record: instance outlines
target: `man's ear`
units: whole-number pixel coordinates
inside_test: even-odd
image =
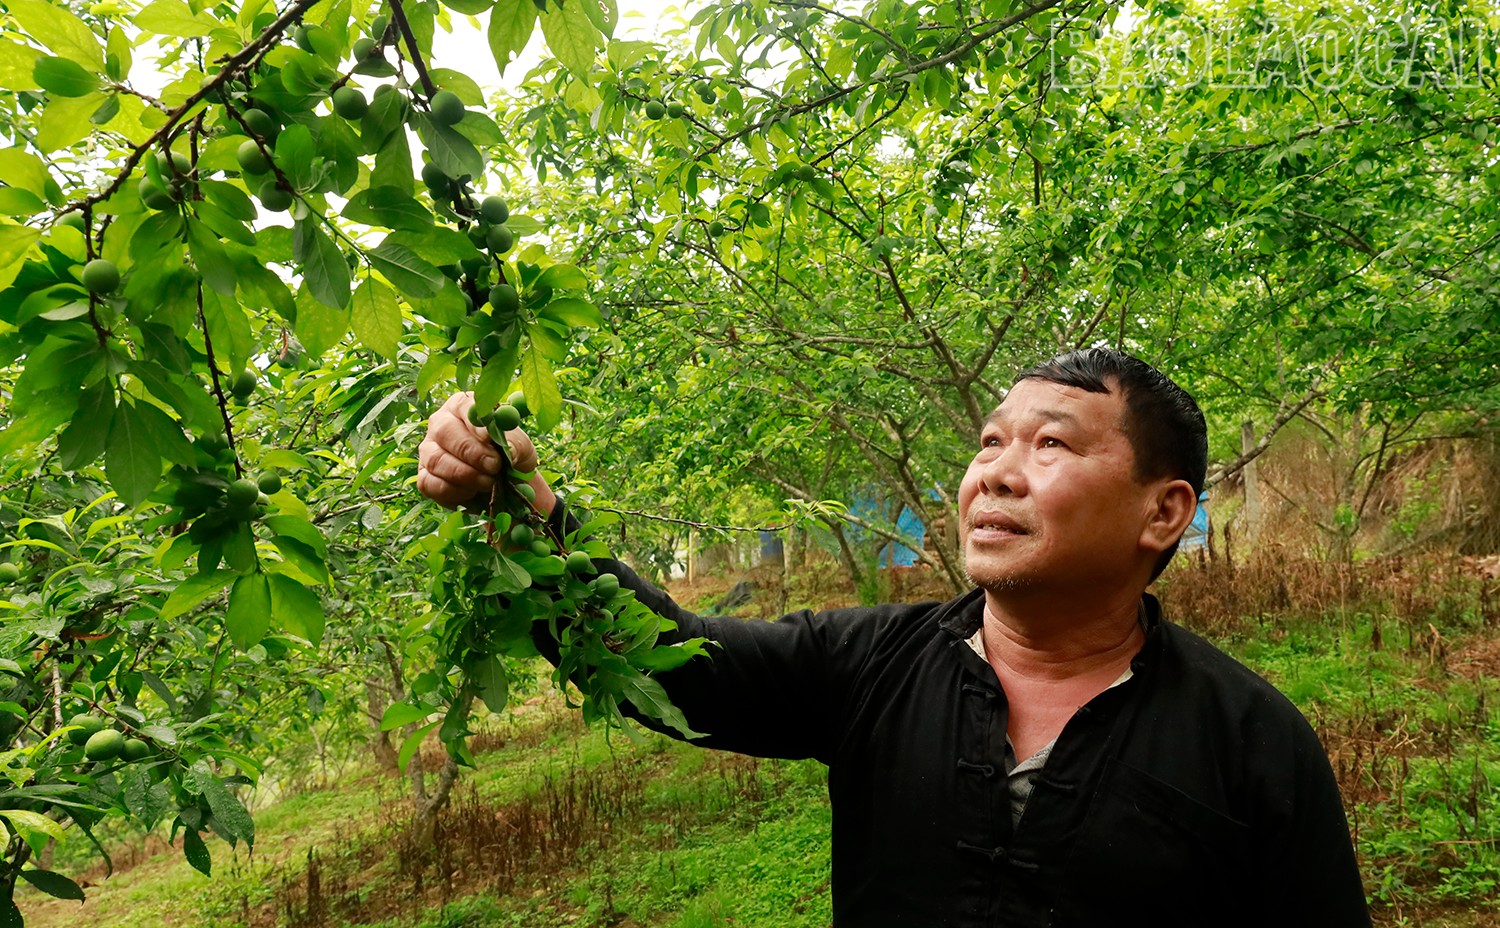
[[[1147,520],[1141,535],[1140,544],[1143,549],[1158,553],[1162,552],[1178,541],[1189,525],[1196,511],[1197,500],[1191,484],[1184,480],[1173,480],[1160,485],[1151,500],[1152,509],[1147,512]]]

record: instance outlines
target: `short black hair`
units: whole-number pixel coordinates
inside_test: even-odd
[[[1135,357],[1115,349],[1097,347],[1066,352],[1018,373],[1012,384],[1033,378],[1098,393],[1111,393],[1111,380],[1120,386],[1127,410],[1121,425],[1132,447],[1135,479],[1142,481],[1164,478],[1183,479],[1191,485],[1196,499],[1202,492],[1207,470],[1207,432],[1204,416],[1193,397],[1156,368]],[[1153,581],[1164,570],[1178,547],[1175,542],[1159,559],[1152,576]]]

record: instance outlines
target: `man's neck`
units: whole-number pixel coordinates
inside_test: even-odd
[[[1092,674],[1120,673],[1145,642],[1139,619],[1139,598],[1123,599],[1095,609],[1042,615],[1016,609],[993,594],[986,594],[983,640],[988,660],[1004,676],[1013,675],[1039,683],[1075,679]]]

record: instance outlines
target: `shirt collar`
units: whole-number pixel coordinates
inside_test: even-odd
[[[982,590],[976,589],[945,604],[937,617],[940,627],[958,639],[968,642],[980,631],[983,623],[984,599]],[[1138,617],[1147,636],[1147,647],[1143,648],[1143,655],[1150,646],[1162,621],[1162,612],[1159,600],[1151,593],[1143,593],[1138,608]],[[981,643],[976,650],[979,655],[984,656]]]

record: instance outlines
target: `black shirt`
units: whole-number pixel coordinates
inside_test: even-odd
[[[992,668],[965,642],[982,623],[983,594],[978,590],[947,602],[794,613],[774,622],[695,616],[616,562],[603,562],[647,605],[680,626],[663,641],[702,636],[719,643],[712,656],[656,676],[706,746],[766,757],[816,758],[828,766],[833,820],[832,895],[836,928],[906,927],[1105,928],[1109,926],[1341,928],[1371,924],[1335,778],[1316,735],[1295,707],[1265,681],[1199,637],[1163,620],[1155,598],[1144,597],[1145,645],[1132,663],[1132,678],[1094,698],[1068,721],[1039,775],[1018,825],[1013,826],[1005,776],[1007,699]]]

